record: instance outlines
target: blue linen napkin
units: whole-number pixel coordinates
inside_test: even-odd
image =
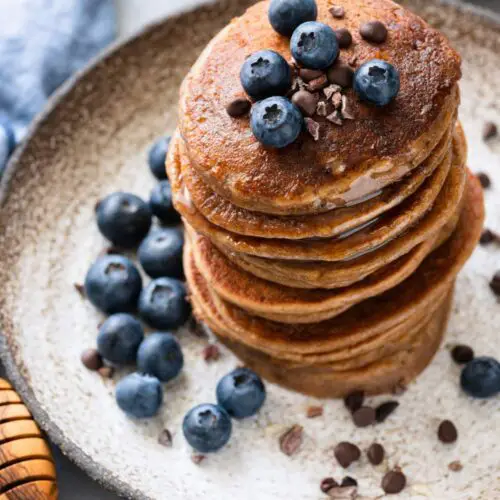
[[[72,73],[80,68],[116,37],[116,15],[113,0],[0,0],[0,176],[10,154],[16,143],[22,139],[31,120],[43,107],[47,99]]]

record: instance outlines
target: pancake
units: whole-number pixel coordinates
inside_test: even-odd
[[[223,299],[240,307],[250,313],[269,319],[286,323],[310,323],[332,318],[361,301],[381,293],[395,286],[408,277],[431,251],[436,238],[431,238],[388,266],[349,287],[332,290],[315,289],[311,290],[282,286],[256,277],[234,265],[205,237],[195,234],[190,227],[186,226],[188,240],[197,268],[216,293]]]
[[[439,299],[453,283],[456,275],[475,247],[482,229],[484,214],[482,199],[482,189],[475,177],[469,174],[465,204],[457,227],[451,238],[429,256],[413,275],[399,285],[381,295],[364,301],[334,319],[306,325],[291,325],[274,322],[253,316],[219,298],[207,287],[207,283],[196,269],[191,254],[186,251],[185,267],[191,295],[206,304],[205,308],[223,319],[224,331],[214,329],[216,334],[244,344],[249,347],[275,356],[279,353],[280,358],[299,362],[302,357],[342,350],[367,341],[401,325],[415,320],[416,312],[433,311]]]
[[[174,204],[185,220],[198,232],[207,236],[218,246],[234,252],[272,259],[327,261],[341,261],[354,259],[379,248],[393,240],[403,233],[409,234],[408,228],[415,228],[424,215],[429,215],[429,209],[435,213],[438,207],[441,213],[433,215],[440,227],[451,216],[462,194],[465,176],[464,159],[457,156],[454,147],[453,168],[450,172],[452,161],[451,151],[436,170],[413,195],[394,208],[362,226],[342,234],[335,238],[325,238],[300,240],[268,239],[237,235],[212,224],[195,209],[186,210],[183,204],[178,202],[174,193]],[[435,199],[448,198],[448,204]]]
[[[275,50],[290,61],[289,40],[274,32],[267,18],[268,2],[258,3],[220,32],[207,47],[184,81],[180,96],[179,126],[191,164],[211,189],[235,205],[255,211],[285,215],[315,213],[326,211],[370,194],[402,178],[426,159],[453,123],[459,99],[460,58],[443,35],[430,27],[420,18],[389,0],[338,0],[347,13],[343,20],[334,19],[329,12],[330,0],[318,0],[318,20],[335,28],[349,28],[354,40],[350,48],[342,51],[338,60],[351,63],[354,69],[370,59],[383,57],[397,68],[401,76],[401,89],[395,100],[387,107],[377,108],[362,103],[352,89],[345,90],[345,94],[356,119],[344,121],[343,127],[334,125],[320,117],[320,140],[316,141],[304,132],[296,142],[282,150],[267,149],[257,141],[251,132],[247,118],[230,118],[224,109],[229,101],[244,94],[239,78],[240,68],[248,55],[263,48]],[[389,30],[388,40],[378,46],[362,39],[359,33],[360,24],[368,20],[381,20]]]
[[[186,152],[186,148],[177,130],[171,141],[172,160],[179,163],[178,170],[190,194],[192,202],[201,215],[211,223],[233,233],[264,238],[272,238],[295,239],[332,237],[353,229],[381,215],[397,205],[414,193],[442,162],[447,153],[451,138],[451,131],[447,131],[437,146],[423,163],[400,181],[384,188],[376,195],[347,207],[334,209],[324,213],[285,217],[247,210],[234,205],[211,190],[191,166]],[[457,132],[463,136],[460,125],[457,123]]]

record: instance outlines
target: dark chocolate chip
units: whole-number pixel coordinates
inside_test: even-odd
[[[320,127],[319,123],[310,118],[306,117],[304,120],[307,131],[308,131],[315,141],[319,141],[320,131]]]
[[[334,453],[335,457],[340,465],[344,468],[346,468],[361,457],[361,452],[359,448],[355,445],[349,442],[340,442],[334,449]]]
[[[495,274],[489,284],[490,288],[493,292],[495,295],[500,296],[500,271],[496,273]]]
[[[454,472],[458,472],[462,470],[463,469],[463,465],[462,464],[459,460],[457,460],[450,462],[448,465],[449,470],[450,470]]]
[[[474,359],[474,353],[473,349],[469,346],[461,344],[454,346],[451,352],[452,359],[459,364],[463,364],[467,363],[473,359]]]
[[[251,108],[251,104],[249,100],[245,98],[241,97],[235,99],[229,103],[226,107],[226,111],[228,115],[234,118],[239,117],[245,115],[249,112]]]
[[[336,30],[335,31],[336,37],[338,42],[339,48],[344,49],[350,47],[353,41],[352,36],[350,32],[347,28],[340,28]]]
[[[327,114],[327,105],[325,101],[320,101],[317,106],[316,113],[320,116],[321,116],[325,117]]]
[[[449,420],[445,420],[440,423],[438,428],[438,432],[437,432],[439,440],[444,443],[452,443],[456,441],[458,437],[458,433],[456,428],[454,424]]]
[[[313,94],[305,90],[300,90],[294,94],[292,98],[292,102],[307,116],[311,116],[315,113],[319,98],[318,94]]]
[[[350,103],[350,102],[347,97],[348,96],[342,95],[341,98],[341,112],[342,116],[344,119],[353,120],[355,119]]]
[[[309,408],[308,406],[307,412],[306,414],[307,418],[315,418],[323,415],[323,407],[321,406],[310,406]]]
[[[218,346],[214,344],[209,344],[209,345],[205,347],[202,354],[203,354],[203,358],[206,362],[219,360],[220,356],[220,350]]]
[[[323,493],[327,493],[330,490],[335,487],[338,487],[338,483],[335,481],[333,477],[327,477],[322,480],[320,484],[320,488]]]
[[[171,447],[173,442],[171,432],[167,429],[163,429],[165,430],[162,430],[158,438],[158,443],[163,446],[167,447]]]
[[[299,425],[294,425],[282,434],[279,439],[280,450],[286,455],[291,456],[295,454],[299,449],[302,444],[303,438],[303,427]]]
[[[366,406],[362,406],[362,407],[356,410],[352,415],[354,424],[358,427],[366,427],[373,424],[375,421],[376,414],[375,410],[371,407]]]
[[[349,411],[353,412],[360,408],[363,404],[364,400],[364,391],[355,391],[350,394],[344,398],[344,404]]]
[[[339,126],[343,125],[342,116],[341,118],[340,114],[336,111],[326,117],[327,120],[334,124]]]
[[[304,68],[303,68],[299,70],[299,75],[301,79],[305,82],[309,82],[316,79],[321,77],[324,73],[323,71]]]
[[[499,236],[492,231],[488,229],[484,229],[482,233],[479,241],[481,245],[487,245],[496,241],[498,242],[500,240]]]
[[[486,122],[483,129],[483,139],[486,141],[495,137],[498,135],[498,129],[496,124],[492,122]]]
[[[97,350],[90,348],[82,352],[81,357],[81,362],[88,370],[95,371],[99,370],[103,365],[103,361],[101,356]]]
[[[194,454],[192,455],[191,456],[191,460],[194,464],[199,465],[204,459],[205,461],[206,456],[201,454]]]
[[[326,74],[322,74],[321,76],[315,79],[310,81],[307,85],[308,90],[312,92],[316,92],[322,89],[328,85],[328,80]]]
[[[400,404],[396,401],[388,401],[383,403],[377,407],[375,411],[376,413],[376,421],[380,423],[385,421],[394,411]]]
[[[382,480],[381,486],[385,493],[390,494],[396,494],[400,492],[405,488],[406,484],[406,477],[402,472],[397,470],[393,470],[386,473]]]
[[[348,88],[352,86],[354,72],[352,68],[340,62],[338,62],[333,66],[328,69],[327,74],[328,81],[333,84],[339,85],[344,88]]]
[[[83,285],[79,283],[74,283],[73,285],[75,289],[83,299],[84,298],[86,297],[85,289]]]
[[[367,451],[367,457],[371,464],[375,465],[379,465],[383,460],[385,455],[385,451],[383,447],[383,446],[378,443],[374,443],[372,444],[371,444]]]
[[[373,43],[379,44],[385,42],[388,36],[388,32],[386,26],[382,22],[378,21],[371,21],[363,24],[360,28],[360,33],[363,38],[367,41]]]
[[[481,186],[485,189],[489,188],[491,185],[491,180],[487,174],[483,173],[479,173],[478,172],[477,177],[481,184]]]
[[[110,379],[113,377],[114,373],[114,368],[110,366],[103,366],[97,370],[101,377]]]
[[[358,486],[358,484],[357,480],[349,476],[347,476],[343,478],[340,485],[341,487],[345,487]]]
[[[330,14],[335,18],[337,19],[341,19],[345,17],[345,11],[344,7],[335,5],[329,9]]]

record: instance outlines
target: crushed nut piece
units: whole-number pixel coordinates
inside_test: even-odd
[[[308,131],[315,141],[319,140],[320,131],[320,127],[319,123],[310,118],[305,117],[307,118],[304,119],[307,131]]]

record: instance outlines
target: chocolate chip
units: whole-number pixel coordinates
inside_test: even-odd
[[[340,86],[344,88],[348,88],[352,86],[354,72],[352,68],[338,61],[334,66],[330,67],[327,72],[327,77],[329,82]]]
[[[206,456],[201,454],[194,454],[192,455],[191,456],[191,460],[194,464],[199,465],[204,459],[205,461]]]
[[[385,493],[390,494],[396,494],[400,492],[405,488],[406,484],[406,477],[402,472],[397,470],[393,470],[386,473],[382,480],[381,486]]]
[[[385,455],[385,451],[383,447],[383,446],[378,443],[372,443],[368,449],[367,452],[367,457],[371,464],[375,465],[379,465],[383,460]]]
[[[354,120],[355,118],[349,102],[347,96],[343,95],[342,97],[341,95],[341,112],[343,119]]]
[[[494,242],[499,242],[500,240],[500,236],[488,229],[484,229],[482,233],[479,241],[481,245],[487,245]]]
[[[315,79],[310,81],[307,86],[308,90],[312,92],[316,92],[322,89],[328,85],[328,80],[326,75],[322,74],[321,76]]]
[[[351,413],[362,407],[364,400],[364,391],[355,391],[350,394],[344,398],[344,405]]]
[[[220,350],[218,346],[214,344],[209,344],[209,345],[205,347],[202,354],[203,354],[203,358],[206,362],[215,361],[219,359],[220,357]]]
[[[307,418],[315,418],[323,415],[323,407],[321,406],[310,406],[309,408],[308,406],[307,412],[306,414]]]
[[[360,33],[363,38],[367,41],[373,43],[379,44],[385,42],[388,36],[388,32],[386,26],[382,22],[378,21],[371,21],[363,24],[360,28]]]
[[[335,109],[340,109],[342,105],[342,101],[343,97],[339,91],[332,96],[331,102]]]
[[[323,89],[323,92],[327,100],[331,99],[334,94],[339,93],[340,93],[341,89],[340,85],[332,84]]]
[[[110,366],[103,366],[97,370],[101,377],[105,378],[110,379],[113,377],[114,373],[114,368]]]
[[[81,362],[88,370],[95,371],[99,370],[103,365],[103,361],[101,356],[97,350],[90,348],[82,352],[81,357]]]
[[[83,285],[79,283],[74,283],[73,285],[75,289],[83,299],[84,298],[86,297],[85,289]]]
[[[490,139],[495,138],[498,134],[498,129],[496,124],[492,122],[486,122],[483,129],[483,139],[486,141]]]
[[[396,401],[388,401],[383,403],[377,407],[375,411],[376,415],[376,421],[380,423],[385,421],[395,410],[400,404]]]
[[[342,119],[340,115],[336,110],[335,112],[327,116],[326,119],[332,123],[339,126],[343,125],[343,123]]]
[[[346,468],[361,457],[361,452],[359,448],[355,445],[349,442],[340,442],[334,449],[334,453],[335,457],[340,465],[344,468]]]
[[[299,70],[299,75],[301,79],[305,82],[309,82],[318,78],[319,78],[324,75],[324,72],[320,70],[316,70],[304,68],[303,68]]]
[[[358,484],[357,480],[349,476],[347,476],[342,479],[341,484],[340,486],[343,487],[358,486]]]
[[[226,111],[229,116],[234,118],[239,117],[245,115],[249,112],[251,108],[251,104],[249,100],[245,98],[241,97],[235,99],[229,103],[226,107]]]
[[[500,271],[493,276],[493,277],[489,284],[491,290],[493,291],[495,295],[500,296]]]
[[[327,477],[322,480],[320,484],[320,488],[323,493],[327,493],[330,490],[335,487],[338,487],[338,483],[335,481],[333,477]]]
[[[163,446],[167,447],[171,447],[173,442],[171,432],[167,429],[163,429],[165,430],[162,430],[158,438],[158,443]]]
[[[463,364],[467,363],[473,359],[474,359],[474,353],[473,349],[469,346],[461,344],[454,346],[451,352],[452,359],[459,364]]]
[[[448,465],[449,470],[450,470],[454,472],[458,472],[462,470],[463,469],[463,465],[462,464],[459,460],[457,460],[450,462]]]
[[[343,49],[347,48],[351,45],[353,40],[350,31],[346,28],[341,28],[336,30],[335,31],[336,37],[338,42],[339,48]]]
[[[289,429],[282,434],[279,439],[280,450],[288,456],[294,455],[299,449],[302,444],[303,440],[303,427],[299,425],[294,425]]]
[[[491,180],[487,174],[483,173],[479,173],[478,172],[477,177],[481,184],[481,186],[485,189],[489,188],[491,185]]]
[[[292,98],[292,102],[307,116],[311,116],[315,113],[319,97],[317,94],[313,94],[305,90],[300,90],[294,94]]]
[[[456,441],[458,437],[458,433],[456,428],[454,424],[449,420],[444,420],[439,425],[437,434],[440,441],[447,444],[452,443]]]
[[[327,114],[327,106],[325,101],[320,101],[317,106],[316,113],[320,116],[321,116],[325,117]]]
[[[341,19],[344,18],[345,14],[345,10],[344,7],[335,5],[329,9],[330,14],[335,18],[337,19]]]
[[[306,117],[304,120],[307,131],[308,131],[315,141],[319,141],[320,131],[320,127],[319,123],[311,119]]]
[[[356,410],[352,415],[354,424],[358,427],[366,427],[373,424],[375,421],[376,413],[374,409],[370,407],[366,406],[362,406],[362,407]]]

